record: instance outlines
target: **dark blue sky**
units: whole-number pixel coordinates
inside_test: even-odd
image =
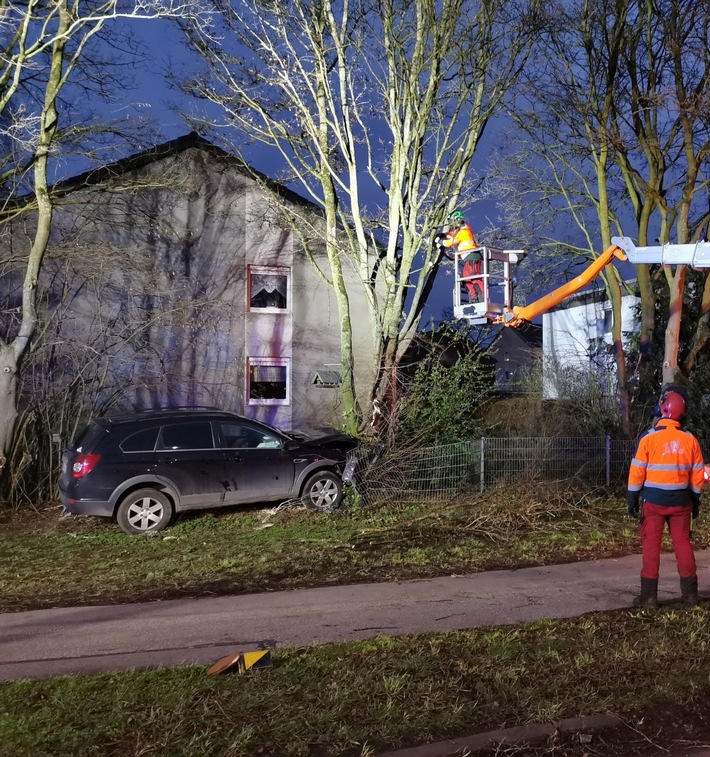
[[[165,72],[172,67],[174,71],[189,73],[189,60],[183,52],[178,31],[168,20],[138,22],[132,26],[134,32],[144,43],[145,58],[140,64],[136,63],[133,71],[136,87],[135,91],[126,91],[126,102],[107,107],[107,115],[131,118],[131,113],[152,119],[156,128],[156,134],[146,131],[146,141],[140,148],[147,149],[157,142],[170,140],[186,133],[191,129],[179,113],[203,105],[190,104],[179,90],[170,86]],[[426,327],[430,322],[442,320],[453,307],[453,276],[446,270],[446,263],[444,269],[439,272],[423,318],[422,327]],[[499,210],[494,201],[484,200],[462,208],[480,241],[485,242],[485,235],[481,235],[481,230],[491,226],[500,226]],[[266,148],[255,149],[245,154],[245,158],[257,169],[268,175],[273,175],[273,159]],[[481,173],[485,170],[489,151],[496,147],[495,125],[490,124],[479,149],[475,165]],[[532,252],[519,270],[521,277],[525,277],[525,272],[545,263]],[[537,289],[533,296],[541,296],[564,281],[558,276],[552,280],[548,277],[543,285],[550,289]]]

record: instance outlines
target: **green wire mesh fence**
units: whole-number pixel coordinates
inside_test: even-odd
[[[625,485],[629,464],[636,447],[636,442],[603,437],[587,438],[536,438],[532,437],[500,438],[489,437],[442,446],[401,450],[386,450],[383,446],[367,445],[360,446],[349,453],[344,475],[345,482],[353,486],[365,506],[385,503],[397,505],[423,501],[444,502],[463,492],[483,492],[486,488],[499,484],[531,480],[569,481],[575,480],[593,487],[621,487]]]

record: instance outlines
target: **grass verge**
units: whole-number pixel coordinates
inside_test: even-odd
[[[208,678],[205,666],[108,674],[87,678],[58,678],[44,682],[19,682],[0,685],[0,743],[5,754],[27,756],[152,755],[199,757],[203,755],[370,755],[391,749],[465,734],[585,714],[613,712],[638,723],[651,712],[679,708],[687,715],[702,707],[710,694],[710,607],[703,605],[690,610],[666,609],[653,613],[630,611],[598,613],[575,619],[538,622],[514,627],[477,629],[465,632],[398,637],[274,651],[272,668]]]
[[[60,520],[60,508],[21,512],[0,519],[0,612],[51,606],[127,602],[172,597],[251,592],[312,586],[435,576],[608,557],[639,551],[634,523],[626,517],[622,498],[556,490],[554,486],[529,484],[517,490],[500,490],[442,505],[420,504],[401,509],[385,507],[365,511],[347,507],[332,515],[316,514],[301,510],[237,509],[184,517],[156,537],[128,537],[114,524],[89,517]],[[710,532],[699,520],[694,543],[701,547],[710,543]]]

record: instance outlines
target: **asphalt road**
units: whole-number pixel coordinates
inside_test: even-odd
[[[56,609],[0,614],[0,680],[38,679],[67,674],[92,674],[106,670],[141,669],[183,664],[210,663],[230,653],[428,631],[450,631],[480,626],[512,624],[540,619],[570,617],[592,612],[629,607],[639,585],[640,555],[616,559],[390,583],[375,583],[214,598],[176,600],[135,604]],[[663,554],[659,600],[678,599],[679,589],[673,554]],[[704,577],[710,574],[710,550],[697,554],[702,595]]]

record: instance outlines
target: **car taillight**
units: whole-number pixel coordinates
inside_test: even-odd
[[[73,478],[77,479],[82,477],[89,473],[96,465],[99,461],[101,457],[99,454],[81,454],[76,457],[72,467]]]

